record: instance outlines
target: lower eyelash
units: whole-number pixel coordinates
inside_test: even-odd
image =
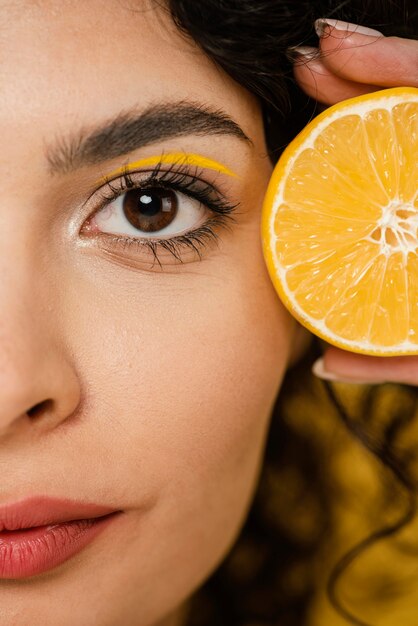
[[[134,246],[138,250],[145,248],[151,251],[154,260],[162,270],[162,265],[158,254],[159,250],[163,249],[171,254],[178,262],[183,263],[182,252],[188,248],[195,252],[201,261],[202,255],[201,251],[211,242],[218,243],[219,235],[215,229],[223,227],[229,231],[232,224],[236,222],[235,217],[228,213],[216,215],[210,218],[201,226],[184,234],[167,239],[150,239],[132,238],[112,235],[110,239],[110,245],[114,245],[118,247],[122,246],[123,250],[130,249]]]

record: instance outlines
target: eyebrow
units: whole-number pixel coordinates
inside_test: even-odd
[[[46,147],[46,155],[50,174],[64,174],[88,165],[93,165],[125,155],[155,142],[186,135],[228,135],[236,137],[252,146],[252,142],[237,123],[223,111],[212,109],[200,104],[181,101],[176,103],[151,105],[140,113],[134,110],[120,113],[116,117],[93,129],[83,129],[72,136],[60,138],[53,146]]]

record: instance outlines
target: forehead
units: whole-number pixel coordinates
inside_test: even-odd
[[[45,131],[53,133],[65,130],[69,122],[83,124],[109,117],[117,112],[169,99],[176,100],[192,99],[225,108],[225,94],[230,114],[242,115],[255,107],[248,97],[243,98],[242,90],[210,61],[195,44],[180,35],[167,13],[151,0],[13,0],[13,2],[0,2],[0,23],[7,26],[0,31],[0,83],[2,91],[0,106],[0,133],[12,131],[11,119],[18,121],[20,130],[37,122]]]

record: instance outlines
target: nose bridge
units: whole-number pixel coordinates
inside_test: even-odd
[[[77,376],[66,352],[58,323],[59,317],[54,298],[54,286],[47,272],[35,262],[33,256],[23,249],[16,262],[9,265],[8,270],[0,273],[0,438],[14,429],[17,423],[23,424],[28,423],[28,416],[32,415],[49,414],[48,424],[56,424],[74,411],[79,401],[79,388]],[[1,263],[4,271],[4,258]]]
[[[43,336],[42,330],[36,327],[36,316],[30,307],[24,307],[24,303],[20,302],[17,306],[13,306],[8,298],[2,294],[2,311],[0,323],[0,430],[3,415],[14,413],[16,417],[30,409],[37,400],[38,394],[34,391],[39,385],[39,380],[42,376],[42,365],[41,348]]]
[[[9,230],[6,242],[0,236],[0,372],[8,371],[11,367],[22,370],[24,363],[29,363],[37,348],[42,344],[44,331],[51,320],[47,320],[45,313],[51,302],[48,292],[48,278],[42,266],[41,255],[37,256],[35,251],[37,247],[35,242],[30,242],[29,238],[24,236],[18,225],[15,229],[20,230],[14,238]]]

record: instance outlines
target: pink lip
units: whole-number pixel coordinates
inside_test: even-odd
[[[42,573],[56,567],[84,548],[122,512],[107,506],[61,499],[38,496],[14,503],[0,506],[0,578],[22,578]]]

